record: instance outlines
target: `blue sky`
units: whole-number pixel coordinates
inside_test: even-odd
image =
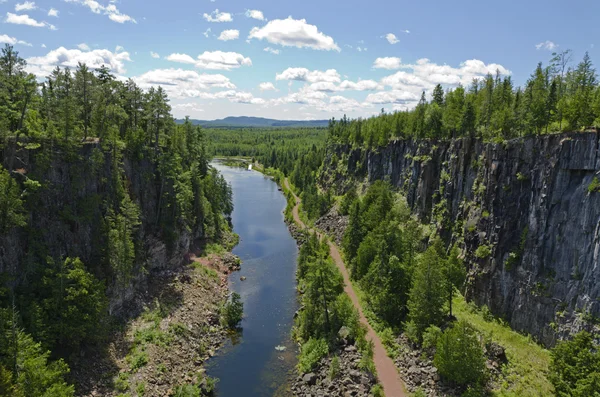
[[[0,0],[2,19],[0,41],[13,44],[28,63],[28,70],[43,79],[55,66],[75,66],[79,60],[95,68],[105,63],[120,78],[132,78],[143,88],[162,84],[170,95],[174,116],[208,119],[245,115],[289,119],[325,119],[346,114],[352,117],[372,115],[384,108],[389,111],[414,107],[424,89],[429,93],[438,82],[449,88],[497,70],[512,76],[517,85],[523,84],[539,61],[548,62],[553,51],[573,49],[573,66],[589,51],[593,61],[599,61],[600,40],[595,28],[600,10],[599,1],[578,1],[574,2],[531,0],[497,2],[464,0],[456,1],[345,1],[317,0],[287,1],[180,0],[162,1],[121,0],[52,0],[26,1]]]

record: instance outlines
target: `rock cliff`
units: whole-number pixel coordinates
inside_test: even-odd
[[[498,143],[486,143],[468,138],[449,141],[392,141],[388,146],[370,150],[330,144],[319,182],[342,193],[355,181],[387,180],[405,194],[412,209],[423,221],[435,223],[448,243],[458,241],[464,248],[466,262],[469,268],[469,280],[466,290],[467,297],[480,305],[487,305],[492,313],[507,320],[513,328],[531,334],[547,345],[552,345],[559,339],[579,330],[597,326],[600,314],[600,193],[591,188],[594,178],[600,178],[600,149],[598,132],[534,136]]]
[[[62,261],[66,257],[79,257],[90,271],[107,283],[110,302],[110,311],[114,314],[119,312],[125,304],[133,299],[136,291],[145,285],[147,272],[153,269],[175,267],[182,263],[194,239],[202,236],[202,230],[191,231],[181,228],[167,235],[157,224],[162,177],[156,164],[138,154],[126,153],[115,162],[110,150],[100,150],[99,144],[87,143],[75,148],[45,142],[28,148],[9,145],[1,152],[0,163],[9,170],[9,163],[13,161],[13,176],[21,182],[29,178],[41,182],[41,187],[25,197],[28,215],[27,226],[13,229],[0,236],[0,274],[6,272],[20,284],[27,283],[28,273],[48,259]],[[124,179],[127,192],[140,211],[140,224],[133,238],[136,252],[131,279],[125,284],[116,283],[114,274],[106,262],[106,199],[115,193],[110,182],[116,176]]]

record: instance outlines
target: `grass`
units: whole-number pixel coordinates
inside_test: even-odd
[[[491,336],[492,340],[505,348],[509,363],[503,370],[503,379],[493,392],[494,396],[510,397],[549,396],[554,395],[553,387],[546,376],[550,360],[550,352],[534,342],[531,337],[520,334],[501,321],[497,320],[487,321],[480,310],[474,310],[473,306],[467,304],[463,297],[459,295],[453,299],[453,313],[460,320],[464,319],[476,328],[481,334]]]

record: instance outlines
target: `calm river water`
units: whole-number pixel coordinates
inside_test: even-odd
[[[290,333],[293,322],[293,315],[297,308],[295,274],[298,249],[284,222],[283,211],[286,205],[286,200],[275,183],[258,172],[226,166],[213,161],[212,166],[218,169],[232,186],[234,206],[232,221],[234,230],[240,237],[240,244],[232,251],[242,259],[241,271],[232,274],[229,281],[231,290],[240,293],[244,304],[244,318],[241,324],[243,329],[241,335],[228,341],[207,364],[207,374],[220,379],[217,385],[217,397],[285,396],[289,375],[295,364],[296,349],[290,339]],[[246,277],[246,281],[239,281],[242,276]]]

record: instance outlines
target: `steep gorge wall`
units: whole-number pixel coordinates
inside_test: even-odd
[[[126,153],[115,162],[110,150],[101,151],[99,144],[88,143],[74,148],[46,143],[40,148],[29,149],[7,146],[1,154],[0,162],[7,170],[14,154],[13,166],[21,175],[13,175],[21,182],[28,178],[41,182],[41,188],[25,197],[28,214],[26,227],[13,228],[0,236],[0,274],[5,272],[22,284],[27,282],[29,273],[44,266],[47,257],[59,262],[67,257],[79,257],[90,271],[105,281],[108,288],[111,313],[117,313],[135,297],[135,292],[145,286],[148,271],[179,266],[188,252],[194,239],[202,236],[202,230],[189,231],[181,228],[167,238],[157,224],[161,178],[156,165],[138,154]],[[127,192],[140,211],[140,224],[133,238],[136,249],[136,257],[132,272],[132,278],[124,284],[116,282],[114,272],[107,263],[106,210],[105,201],[113,195],[111,178],[120,174],[124,179]],[[121,172],[114,170],[116,163]]]
[[[329,147],[320,181],[325,186],[332,186],[341,194],[353,180],[372,182],[381,179],[387,180],[405,193],[409,204],[422,220],[436,223],[447,241],[463,238],[469,273],[467,297],[480,305],[487,305],[493,313],[506,319],[514,329],[530,333],[548,346],[577,330],[594,328],[600,316],[600,192],[589,192],[588,188],[595,177],[600,177],[600,149],[598,133],[570,133],[518,139],[498,144],[466,139],[442,142],[426,141],[395,141],[380,149],[366,150],[340,145]]]

